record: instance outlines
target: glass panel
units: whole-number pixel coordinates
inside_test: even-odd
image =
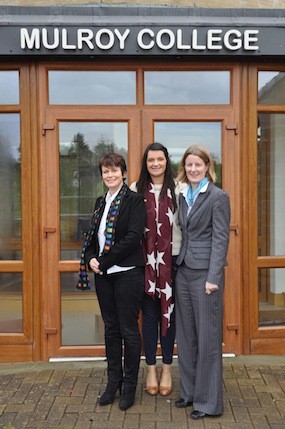
[[[258,74],[258,103],[266,105],[276,105],[285,104],[285,72],[271,71],[259,71]]]
[[[20,118],[19,114],[0,114],[0,198],[1,202],[0,217],[0,260],[18,260],[22,258],[22,251],[21,200],[21,163],[20,140]]]
[[[0,332],[5,333],[18,333],[22,332],[22,321],[23,317],[22,312],[22,273],[0,273]]]
[[[59,129],[60,177],[60,210],[61,232],[61,259],[79,259],[84,236],[88,229],[90,220],[92,215],[96,198],[104,192],[103,185],[98,167],[98,160],[101,154],[110,151],[115,151],[121,153],[127,162],[128,136],[128,122],[61,122]]]
[[[104,327],[96,294],[94,284],[94,276],[90,275],[91,285],[91,291],[78,291],[75,287],[78,279],[78,275],[74,273],[61,273],[61,297],[62,319],[62,346],[72,345],[76,346],[83,345],[100,345],[104,344]]]
[[[285,255],[285,231],[284,227],[285,209],[285,114],[259,114],[258,141],[258,217],[259,255],[264,256]]]
[[[285,325],[285,268],[278,268],[272,269],[259,269],[259,326]]]
[[[49,104],[73,104],[96,105],[100,104],[111,105],[115,105],[136,104],[136,72],[128,71],[49,71]]]
[[[17,71],[0,71],[0,103],[1,105],[14,104],[19,104],[19,72]]]
[[[221,129],[221,122],[155,122],[154,129],[155,140],[165,145],[168,149],[173,169],[176,175],[183,155],[187,148],[193,144],[201,144],[207,147],[213,157],[215,164],[215,169],[217,176],[217,184],[220,188],[222,183],[222,178]]]
[[[144,72],[145,86],[145,104],[166,104],[170,105],[177,104],[230,104],[230,71],[157,71],[155,72]]]

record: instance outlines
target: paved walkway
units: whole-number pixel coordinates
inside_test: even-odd
[[[201,421],[194,421],[188,417],[189,409],[178,409],[173,405],[178,396],[178,378],[177,359],[173,366],[174,390],[169,398],[149,396],[144,390],[145,364],[142,360],[135,405],[125,412],[118,410],[118,397],[111,406],[101,407],[97,404],[98,395],[104,390],[106,379],[106,363],[101,361],[91,362],[0,364],[0,429],[46,428],[77,429],[220,429],[285,429],[285,357],[261,356],[246,356],[233,358],[224,358],[224,395],[225,411],[222,417],[208,418]]]

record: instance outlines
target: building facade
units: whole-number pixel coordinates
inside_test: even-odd
[[[231,232],[225,290],[223,347],[225,353],[246,354],[285,354],[285,234],[283,226],[285,207],[285,11],[283,2],[235,2],[235,10],[229,2],[206,2],[195,2],[196,8],[189,2],[158,2],[156,7],[97,2],[80,7],[80,2],[68,2],[68,6],[56,6],[57,2],[43,2],[53,7],[38,7],[40,2],[19,2],[19,7],[0,6],[0,198],[0,361],[8,362],[104,356],[103,324],[94,288],[84,292],[75,289],[81,247],[97,196],[104,192],[97,166],[98,156],[108,150],[120,151],[128,160],[128,182],[136,181],[144,148],[152,141],[159,141],[168,147],[174,171],[187,147],[194,143],[206,145],[214,157],[219,186],[229,193],[231,201]]]

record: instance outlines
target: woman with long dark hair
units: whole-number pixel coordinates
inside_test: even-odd
[[[171,364],[172,364],[175,335],[174,302],[175,259],[179,253],[181,240],[181,234],[177,214],[177,200],[179,192],[173,178],[170,159],[167,148],[159,143],[155,142],[147,146],[143,155],[140,174],[138,181],[129,187],[144,196],[147,215],[146,228],[143,240],[143,249],[146,263],[145,270],[145,290],[142,308],[142,329],[144,349],[148,371],[146,378],[146,391],[151,395],[155,395],[159,392],[162,396],[168,396],[172,390]],[[159,384],[156,365],[156,356],[159,335],[162,354],[163,365]]]

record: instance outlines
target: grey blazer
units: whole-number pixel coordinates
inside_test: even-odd
[[[206,191],[199,194],[188,216],[187,217],[188,207],[184,196],[180,192],[179,201],[179,220],[182,231],[182,245],[176,262],[179,266],[184,262],[190,269],[208,269],[208,274],[207,281],[211,283],[219,285],[222,280],[223,274],[223,269],[227,264],[226,258],[229,240],[230,210],[230,206],[229,197],[227,193],[210,182]]]

